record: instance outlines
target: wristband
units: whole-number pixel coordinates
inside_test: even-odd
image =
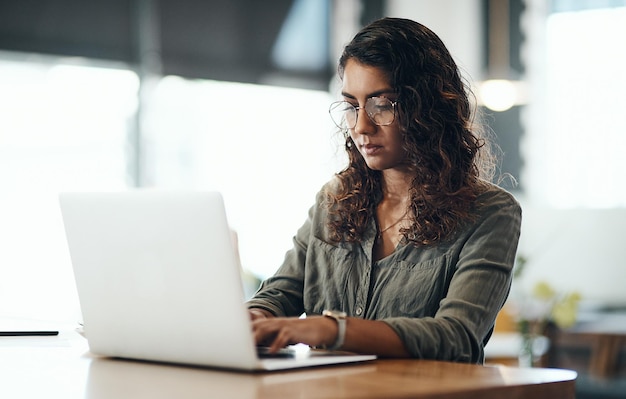
[[[324,310],[322,315],[333,319],[337,322],[338,330],[337,337],[335,341],[331,346],[326,348],[327,349],[332,351],[337,350],[342,347],[344,342],[346,330],[346,320],[347,314],[344,312],[332,310]]]

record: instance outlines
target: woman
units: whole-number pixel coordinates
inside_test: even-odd
[[[269,345],[271,352],[294,342],[386,357],[409,357],[483,363],[485,345],[490,337],[497,314],[507,298],[520,230],[521,208],[510,194],[483,179],[482,173],[493,171],[485,142],[474,132],[471,102],[456,65],[441,40],[427,28],[411,20],[383,18],[362,29],[345,48],[339,62],[343,101],[332,104],[330,112],[336,124],[345,131],[349,165],[321,190],[307,220],[294,237],[294,245],[274,276],[265,281],[248,304],[257,343]],[[298,318],[304,312],[308,317]]]

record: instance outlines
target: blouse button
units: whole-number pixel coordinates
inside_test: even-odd
[[[356,314],[359,315],[361,315],[363,311],[364,310],[360,307],[359,306],[356,310]]]

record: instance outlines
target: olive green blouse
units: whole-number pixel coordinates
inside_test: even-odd
[[[420,247],[401,242],[392,254],[378,261],[371,260],[378,227],[373,219],[362,241],[355,243],[332,243],[328,238],[326,223],[328,211],[322,204],[324,189],[318,194],[316,204],[310,209],[308,218],[293,239],[293,248],[287,252],[283,263],[274,275],[262,283],[260,289],[247,304],[249,308],[262,308],[277,316],[319,315],[325,309],[342,310],[352,317],[381,320],[387,323],[399,336],[412,357],[478,363],[484,362],[484,347],[491,335],[497,314],[508,296],[520,232],[521,207],[512,195],[499,187],[490,184],[477,200],[477,220],[458,232],[453,239],[434,246]]]

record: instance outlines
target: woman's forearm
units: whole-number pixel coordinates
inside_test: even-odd
[[[366,353],[375,354],[381,357],[405,358],[410,356],[402,341],[392,328],[386,323],[382,321],[372,320],[367,320],[350,317],[346,319],[346,334],[342,350],[360,353]]]

